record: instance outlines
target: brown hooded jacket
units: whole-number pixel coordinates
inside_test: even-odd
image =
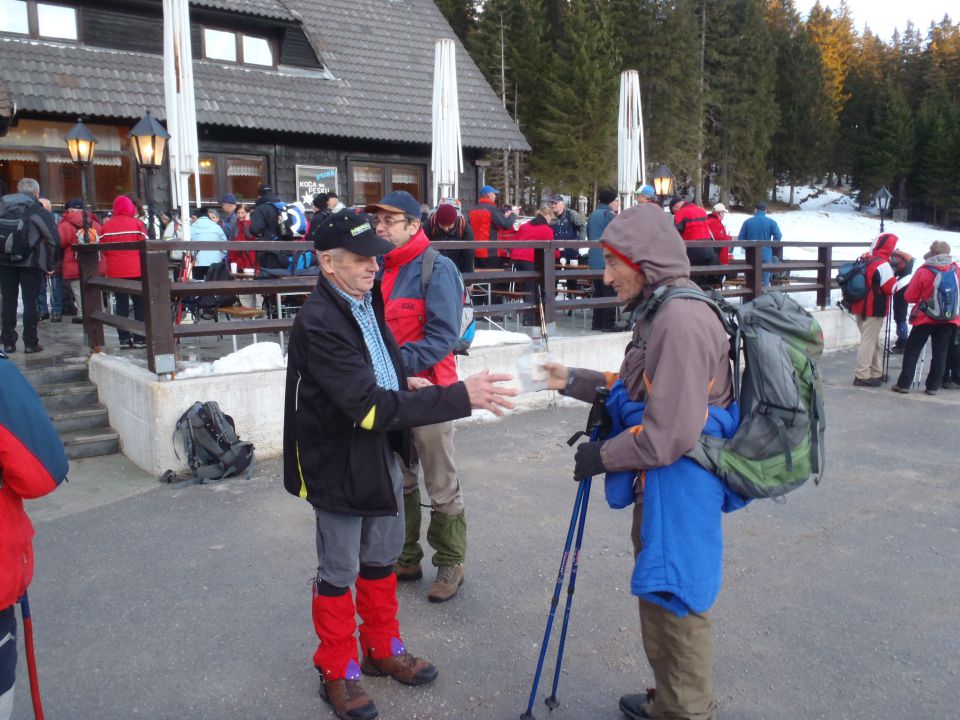
[[[704,426],[710,404],[725,407],[733,400],[728,335],[713,310],[698,300],[677,298],[666,303],[659,309],[649,331],[645,327],[649,322],[639,321],[633,329],[633,342],[628,347],[618,375],[574,368],[571,384],[564,393],[590,403],[597,386],[624,380],[631,401],[646,400],[643,424],[606,441],[601,448],[601,458],[608,471],[641,470],[670,465],[695,446]],[[642,204],[625,210],[607,226],[601,238],[603,244],[638,265],[647,280],[641,295],[628,303],[627,309],[632,310],[660,286],[696,288],[689,276],[689,264],[684,243],[676,231],[670,218],[655,204]]]

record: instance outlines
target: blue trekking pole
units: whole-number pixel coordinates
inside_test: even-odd
[[[535,718],[532,712],[554,621],[559,603],[560,592],[565,574],[575,529],[577,529],[577,538],[559,647],[555,677],[551,696],[545,701],[551,711],[560,704],[555,698],[569,618],[584,528],[587,507],[592,479],[588,478],[579,483],[572,514],[569,525],[559,570],[538,661],[526,711],[520,716],[521,720],[531,720]],[[606,427],[605,401],[610,391],[604,387],[599,387],[588,418],[587,430],[578,432],[568,440],[568,445],[573,446],[580,437],[589,434],[591,440],[598,440],[604,434]]]

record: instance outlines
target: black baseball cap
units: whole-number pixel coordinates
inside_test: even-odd
[[[313,234],[315,248],[319,251],[343,248],[358,255],[366,257],[374,257],[386,254],[394,249],[394,245],[378,236],[367,218],[351,210],[345,209],[324,219]]]

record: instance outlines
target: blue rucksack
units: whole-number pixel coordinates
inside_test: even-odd
[[[869,257],[865,255],[854,261],[841,264],[838,269],[836,280],[842,293],[841,306],[849,311],[852,303],[865,298],[868,292],[866,273],[869,262]]]
[[[458,271],[457,273],[463,293],[463,304],[461,316],[461,325],[458,340],[453,349],[453,353],[459,355],[468,355],[468,351],[474,339],[476,331],[476,323],[472,299],[466,291],[462,278]],[[436,248],[429,246],[423,253],[421,276],[422,291],[425,298],[436,259],[440,254]]]
[[[952,321],[957,317],[958,307],[958,276],[955,265],[945,270],[927,265],[929,269],[934,272],[933,288],[930,296],[919,303],[919,309],[928,317],[936,321]]]

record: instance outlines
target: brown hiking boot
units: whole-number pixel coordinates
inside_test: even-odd
[[[420,563],[413,565],[402,565],[398,563],[396,566],[396,572],[397,580],[401,582],[407,582],[420,580],[422,577],[422,568]]]
[[[453,598],[457,594],[460,587],[464,581],[465,573],[463,564],[456,565],[442,565],[438,567],[436,579],[429,589],[427,595],[429,601],[435,603],[444,602]]]
[[[378,717],[379,712],[376,706],[361,684],[359,680],[339,679],[321,682],[320,695],[331,707],[340,720],[372,720]]]
[[[399,682],[411,686],[417,686],[429,683],[436,679],[438,672],[437,668],[424,659],[415,657],[406,651],[401,642],[399,644],[400,653],[381,659],[376,659],[366,656],[361,660],[361,670],[366,675],[380,677],[389,675]]]

